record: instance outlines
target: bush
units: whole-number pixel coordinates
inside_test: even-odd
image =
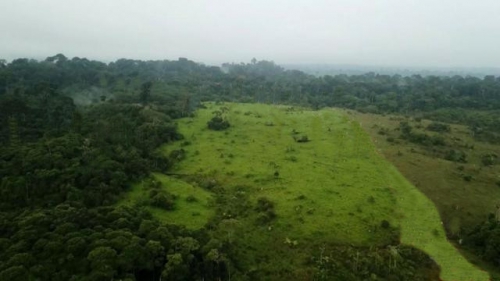
[[[256,220],[256,223],[259,225],[265,225],[271,222],[276,216],[274,210],[272,210],[262,213],[259,214]]]
[[[219,115],[215,115],[207,124],[209,129],[218,131],[223,130],[224,130],[230,127],[230,126],[229,122],[220,116]]]
[[[186,156],[186,152],[185,150],[181,148],[181,149],[174,150],[169,154],[169,158],[175,161],[179,161],[184,159]]]
[[[452,149],[447,151],[444,157],[444,159],[455,162],[463,163],[467,163],[467,156],[465,153],[465,152]]]
[[[498,157],[496,154],[492,153],[488,154],[486,154],[481,157],[481,161],[484,166],[490,166],[496,164]]]
[[[299,138],[293,138],[297,141],[296,142],[302,143],[309,142],[308,136],[307,135],[303,135]]]
[[[257,202],[257,204],[256,211],[263,212],[267,211],[271,209],[274,209],[274,203],[265,197],[260,197]]]
[[[173,210],[174,208],[174,197],[169,194],[165,192],[157,192],[157,193],[150,197],[150,205],[156,207],[167,210]]]
[[[258,198],[257,205],[255,209],[255,210],[259,212],[259,214],[256,220],[257,224],[258,224],[262,225],[267,224],[276,218],[276,214],[274,210],[274,203],[265,197]]]
[[[450,132],[450,126],[446,124],[439,123],[433,122],[427,126],[427,130],[437,132],[443,133],[447,133]]]
[[[390,223],[386,220],[382,220],[380,226],[385,229],[391,228],[390,227]]]

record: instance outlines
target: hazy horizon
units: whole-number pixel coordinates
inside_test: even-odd
[[[218,65],[225,62],[248,62],[254,57],[260,60],[271,60],[281,65],[291,64],[350,65],[381,67],[431,68],[497,68],[500,64],[500,57],[496,53],[500,43],[500,19],[495,15],[500,9],[500,2],[491,0],[478,1],[398,1],[394,0],[376,1],[348,0],[326,1],[265,1],[261,0],[245,1],[198,1],[190,0],[160,1],[154,0],[140,1],[65,1],[57,0],[19,1],[8,0],[0,2],[0,31],[3,43],[0,47],[0,58],[8,60],[23,57],[39,59],[61,53],[71,58],[76,56],[101,61],[113,61],[120,58],[148,60],[175,60],[180,57],[207,64]]]

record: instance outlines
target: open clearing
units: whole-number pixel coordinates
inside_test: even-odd
[[[148,206],[146,208],[156,217],[161,221],[167,223],[171,223],[183,225],[191,229],[197,229],[202,227],[213,214],[213,211],[208,207],[211,200],[211,194],[207,191],[193,186],[183,181],[158,173],[153,174],[154,179],[161,182],[163,188],[166,188],[169,192],[178,197],[175,201],[175,209],[170,211]],[[128,205],[141,204],[145,205],[148,197],[148,191],[142,187],[142,183],[137,183],[132,185],[131,189],[123,200],[119,201],[119,205]],[[186,200],[190,195],[197,199],[192,202]]]
[[[210,177],[221,186],[246,186],[245,190],[253,201],[264,196],[274,202],[277,217],[272,223],[272,228],[259,228],[250,220],[238,222],[250,234],[248,243],[259,244],[261,249],[274,246],[261,244],[289,240],[304,244],[311,242],[347,243],[361,246],[384,245],[388,243],[388,230],[380,226],[383,220],[400,229],[401,243],[411,245],[429,254],[441,266],[441,278],[448,281],[463,280],[488,280],[488,274],[469,264],[446,239],[439,214],[432,202],[406,180],[399,172],[376,151],[369,136],[356,121],[349,119],[347,115],[337,110],[327,109],[316,111],[290,107],[255,104],[231,104],[217,105],[209,102],[206,109],[197,110],[195,117],[179,119],[179,129],[186,140],[165,146],[163,150],[168,154],[174,150],[185,149],[187,157],[174,167],[173,173]],[[199,225],[201,219],[210,217],[212,211],[204,205],[195,211],[199,216],[189,216],[193,211],[178,211],[155,213],[161,218],[194,226]],[[232,126],[224,131],[212,131],[207,128],[207,122],[213,117],[213,112],[223,106],[227,109],[226,117]],[[137,184],[126,200],[133,201],[141,191]],[[201,188],[186,184],[186,189],[206,194]],[[175,185],[164,183],[168,190],[175,194],[171,186],[181,187],[180,178]],[[295,142],[294,137],[299,139],[307,135],[308,142]],[[196,219],[196,223],[188,222]]]

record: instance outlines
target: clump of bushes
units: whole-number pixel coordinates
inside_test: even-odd
[[[446,124],[434,122],[427,126],[427,130],[436,132],[445,133],[451,132],[450,131],[450,126]]]
[[[216,114],[207,124],[209,129],[218,131],[223,130],[224,130],[230,127],[230,123],[221,116],[217,115]]]
[[[256,221],[259,225],[263,225],[267,224],[276,218],[276,214],[274,208],[274,203],[267,198],[266,197],[262,197],[258,199],[256,208],[255,209],[259,214]]]
[[[446,152],[444,159],[455,162],[463,163],[467,163],[467,155],[462,151],[451,149]]]
[[[387,220],[383,219],[385,220],[382,220],[380,226],[385,229],[386,229],[390,228],[390,224]]]
[[[150,179],[146,182],[145,187],[148,191],[148,197],[146,201],[148,205],[166,210],[173,210],[175,207],[175,202],[176,196],[163,189],[160,182],[153,179]]]
[[[181,148],[181,149],[174,150],[169,154],[169,158],[174,161],[179,161],[183,160],[186,156],[186,152],[185,150]]]
[[[399,129],[401,132],[402,138],[407,140],[413,143],[419,144],[427,146],[442,146],[446,145],[444,138],[440,136],[431,136],[424,133],[418,133],[412,132],[413,128],[407,123],[409,122],[400,122],[400,126]]]
[[[497,162],[498,157],[497,155],[493,153],[488,153],[490,154],[486,154],[481,157],[481,162],[484,166],[488,166],[495,165]]]
[[[307,135],[302,135],[300,138],[295,136],[294,135],[294,139],[296,142],[303,143],[308,142],[310,141]]]
[[[386,128],[383,127],[379,129],[377,133],[380,135],[387,135],[389,132],[390,131]]]

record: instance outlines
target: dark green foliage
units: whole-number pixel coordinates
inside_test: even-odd
[[[215,115],[207,124],[209,129],[215,130],[217,131],[224,130],[230,127],[230,126],[229,122],[222,117],[223,116]]]
[[[447,151],[444,157],[444,159],[455,162],[463,163],[467,163],[467,155],[465,152],[457,150],[451,149]]]
[[[434,280],[439,280],[439,267],[431,258],[424,253],[414,248],[404,245],[392,245],[382,248],[369,248],[342,246],[336,246],[324,247],[311,259],[310,263],[315,267],[314,280],[405,280],[419,280],[423,281]]]
[[[386,220],[382,220],[380,224],[381,227],[385,229],[391,228],[390,227],[390,223]]]
[[[177,162],[183,160],[186,156],[186,152],[185,150],[181,148],[182,149],[174,150],[169,154],[169,158],[173,161]]]
[[[498,160],[498,155],[497,155],[493,153],[488,153],[490,154],[486,154],[481,157],[481,163],[485,166],[489,166],[497,164]]]
[[[141,85],[140,100],[143,105],[146,105],[149,101],[151,94],[152,82],[150,81],[146,82],[145,82]]]
[[[24,144],[14,149],[7,147],[0,147],[0,174],[9,176],[2,177],[0,188],[0,208],[6,208],[30,205],[54,205],[68,200],[80,201],[89,206],[98,206],[112,203],[116,197],[130,182],[146,175],[150,171],[163,171],[171,165],[168,160],[155,153],[155,149],[161,144],[180,138],[168,116],[150,109],[144,109],[134,106],[115,104],[101,104],[84,111],[80,133],[69,131],[60,136],[48,137]]]
[[[473,180],[473,176],[468,174],[464,175],[463,176],[463,180],[469,182]]]
[[[264,212],[274,208],[274,203],[267,198],[265,197],[260,197],[257,201],[256,211],[260,212]]]
[[[433,122],[427,126],[427,130],[437,132],[443,133],[447,133],[450,132],[450,127],[449,125],[435,122]]]
[[[274,210],[274,203],[265,197],[260,197],[257,201],[257,205],[254,209],[258,212],[258,216],[256,222],[260,225],[264,225],[269,223],[276,218],[276,214]]]
[[[164,226],[153,220],[149,214],[139,209],[102,207],[90,209],[68,205],[59,205],[49,210],[35,210],[13,214],[0,213],[0,280],[128,280],[159,280],[161,272],[171,270],[174,256],[179,258],[175,261],[176,279],[189,280],[224,280],[228,277],[225,268],[226,259],[217,260],[218,265],[207,257],[208,253],[214,249],[223,254],[222,245],[213,244],[205,232],[193,232],[174,226]],[[174,280],[170,277],[163,279]]]
[[[413,143],[414,143],[426,146],[445,146],[446,144],[444,138],[440,136],[436,135],[428,135],[424,133],[408,133],[408,134],[401,136],[405,139]]]
[[[400,130],[403,136],[407,136],[411,133],[412,129],[412,127],[407,123],[409,122],[400,122]]]
[[[246,217],[250,214],[252,209],[252,205],[249,199],[248,193],[246,190],[249,188],[246,186],[237,186],[233,188],[225,188],[218,186],[211,189],[215,191],[216,199],[216,214],[215,221],[219,221],[225,219],[233,219],[241,217]]]
[[[487,261],[496,266],[500,266],[500,224],[497,217],[498,213],[498,208],[497,211],[497,215],[491,214],[487,220],[479,224],[473,229],[466,234],[463,240],[463,244],[481,256]]]
[[[172,210],[175,208],[175,204],[176,196],[171,194],[164,188],[163,188],[161,183],[157,181],[153,178],[149,178],[144,181],[142,186],[149,191],[148,194],[148,200],[147,202],[150,206],[160,208],[166,210]]]
[[[376,132],[380,135],[384,135],[388,134],[389,130],[386,128],[380,128],[378,132]]]
[[[294,140],[297,142],[301,143],[305,143],[310,141],[307,135],[301,135],[303,136],[299,137],[294,136]]]
[[[445,144],[444,138],[440,136],[430,135],[423,133],[412,132],[412,127],[407,123],[409,122],[403,121],[405,122],[400,122],[400,124],[399,128],[401,132],[401,137],[413,143],[419,144],[427,146],[444,146]]]
[[[168,160],[155,151],[158,146],[180,138],[171,119],[180,116],[180,109],[166,97],[159,98],[151,93],[148,108],[139,105],[137,95],[120,94],[111,82],[126,78],[117,74],[125,68],[115,68],[116,64],[124,64],[124,60],[108,65],[77,58],[69,60],[58,54],[43,62],[17,60],[1,71],[8,71],[11,76],[9,90],[0,96],[0,195],[0,210],[27,206],[52,206],[65,201],[81,202],[88,206],[109,205],[129,183],[142,177],[152,171],[164,171],[171,165]],[[100,77],[108,81],[106,91],[117,91],[104,96],[113,96],[114,101],[108,100],[88,106],[82,106],[77,110],[71,96],[81,99],[76,92],[100,86]],[[151,83],[143,82],[142,92],[151,91]],[[132,62],[128,67],[138,64]]]

